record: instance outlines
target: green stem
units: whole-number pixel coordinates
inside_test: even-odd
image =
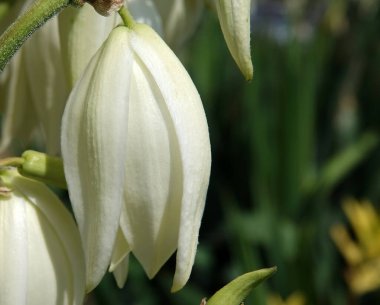
[[[0,36],[0,72],[2,71],[7,63],[15,53],[32,33],[68,5],[73,5],[77,6],[82,4],[82,0],[36,0],[22,15],[18,17],[14,23],[10,25],[6,31]]]
[[[10,158],[1,159],[0,162],[0,167],[7,166],[22,166],[23,162],[24,164],[24,159],[19,157],[8,157]]]
[[[125,6],[122,6],[118,12],[123,21],[125,26],[129,28],[132,28],[136,22],[135,21],[133,17],[129,11]]]

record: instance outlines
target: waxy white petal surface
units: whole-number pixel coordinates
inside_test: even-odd
[[[100,281],[109,265],[119,223],[122,204],[125,175],[126,132],[128,121],[128,86],[131,72],[128,68],[131,64],[132,57],[128,45],[127,33],[118,27],[111,34],[103,46],[94,56],[80,81],[76,85],[70,97],[64,114],[62,126],[62,152],[64,163],[64,167],[69,189],[69,193],[82,238],[86,257],[87,291],[93,289]]]

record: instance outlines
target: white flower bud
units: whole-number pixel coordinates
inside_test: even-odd
[[[226,42],[232,56],[241,71],[247,80],[251,80],[253,76],[253,68],[251,59],[250,36],[250,18],[251,0],[215,0],[219,19],[222,31]]]
[[[72,217],[57,197],[43,184],[20,176],[15,169],[5,170],[1,168],[0,179],[2,185],[0,193],[0,305],[7,305],[11,304],[24,305],[58,304],[67,305],[79,305],[83,304],[85,283],[84,258],[78,230]]]
[[[194,261],[200,224],[208,185],[211,161],[208,129],[205,115],[199,95],[190,77],[175,55],[151,28],[138,23],[131,29],[120,27],[116,28],[92,60],[72,92],[65,111],[62,128],[62,151],[69,192],[84,244],[87,268],[87,289],[91,290],[98,284],[111,261],[110,270],[114,272],[120,287],[126,280],[128,253],[132,252],[139,260],[149,277],[153,277],[170,256],[177,250],[177,263],[172,290],[179,290],[188,280]]]

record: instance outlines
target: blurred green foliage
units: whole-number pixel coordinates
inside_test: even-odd
[[[252,49],[254,68],[254,80],[246,84],[226,49],[216,16],[211,12],[206,13],[198,31],[181,55],[202,97],[209,123],[213,157],[212,173],[196,261],[190,281],[182,291],[173,295],[169,293],[175,262],[173,257],[153,281],[148,281],[138,265],[133,259],[127,286],[121,292],[114,288],[113,279],[109,276],[95,292],[93,296],[101,300],[93,304],[165,304],[198,305],[203,297],[209,296],[235,277],[248,271],[276,265],[279,269],[275,276],[255,290],[244,304],[251,305],[266,305],[269,292],[286,297],[296,291],[301,292],[309,305],[380,304],[380,291],[356,297],[349,290],[344,279],[345,263],[332,241],[328,232],[334,223],[346,221],[341,208],[342,200],[348,196],[370,199],[378,208],[380,203],[380,152],[379,145],[380,119],[380,9],[377,1],[303,1],[304,5],[297,11],[293,11],[281,1],[262,1],[252,18]],[[272,8],[281,10],[270,14]]]
[[[169,294],[175,263],[174,256],[152,281],[148,280],[139,264],[132,258],[126,288],[118,290],[112,277],[108,274],[101,284],[88,298],[86,304],[139,305],[198,305],[203,297],[209,296],[238,275],[257,269],[277,265],[278,271],[272,278],[257,288],[244,304],[251,305],[266,305],[269,292],[286,297],[296,291],[302,292],[309,305],[360,305],[380,304],[380,290],[361,296],[355,296],[349,290],[344,279],[345,263],[332,241],[328,232],[334,223],[346,221],[341,208],[342,200],[347,196],[369,199],[380,209],[380,58],[380,1],[370,0],[299,1],[302,5],[294,5],[296,1],[273,1],[265,0],[258,3],[252,18],[252,49],[254,68],[254,80],[246,84],[228,53],[215,14],[207,11],[197,33],[185,47],[181,56],[201,95],[208,118],[213,156],[212,173],[195,265],[189,282],[183,290],[175,294]],[[2,0],[0,4],[0,18],[11,2]]]

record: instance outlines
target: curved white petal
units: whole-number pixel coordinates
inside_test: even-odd
[[[128,87],[130,82],[131,62],[132,57],[128,44],[128,32],[123,28],[116,28],[111,34],[103,46],[92,59],[83,76],[74,88],[65,110],[62,126],[62,151],[65,173],[67,179],[70,197],[79,227],[85,251],[87,272],[87,291],[91,290],[99,283],[109,264],[119,223],[122,203],[122,196],[125,183],[125,155],[127,138],[125,133],[128,122]]]
[[[165,105],[165,109],[167,113],[166,124],[171,124],[177,140],[182,174],[182,197],[180,215],[180,226],[178,239],[177,260],[176,271],[172,291],[179,290],[188,281],[194,260],[198,239],[198,234],[201,218],[203,212],[210,171],[211,161],[210,144],[207,123],[201,100],[193,82],[180,62],[174,54],[154,31],[145,25],[137,25],[134,29],[134,34],[131,38],[131,45],[133,50],[147,70],[151,75],[152,80],[156,83]],[[166,227],[171,225],[167,222]]]
[[[125,224],[123,231],[134,254],[144,268],[151,279],[177,248],[182,190],[182,168],[176,135],[170,114],[167,109],[166,103],[158,86],[150,73],[136,53],[133,68],[129,96],[129,117],[127,135],[128,141],[126,157],[125,204],[124,209],[126,213]]]
[[[46,219],[47,230],[42,229],[42,232],[52,231],[52,240],[58,243],[57,246],[49,246],[49,250],[54,251],[55,255],[50,256],[60,258],[67,263],[65,264],[59,262],[55,268],[63,268],[61,272],[67,273],[68,281],[71,286],[68,285],[66,292],[68,295],[69,304],[79,304],[83,301],[85,288],[85,268],[84,255],[79,234],[79,232],[72,216],[67,210],[56,196],[50,189],[43,184],[17,175],[12,182],[12,186],[32,203],[38,210],[39,215],[42,214]]]
[[[13,196],[9,199],[0,201],[0,275],[0,305],[17,304],[21,305],[26,304],[27,298],[27,229],[25,217],[25,206],[19,199]]]
[[[67,8],[58,16],[59,20],[59,28],[62,48],[63,56],[67,71],[70,85],[72,87],[82,74],[92,57],[98,50],[107,38],[113,28],[116,24],[116,15],[105,17],[101,16],[94,10],[92,6],[88,4],[84,4],[82,8]]]
[[[219,19],[222,31],[226,42],[232,56],[243,74],[248,81],[253,78],[253,70],[251,58],[250,41],[250,16],[251,0],[215,0]]]

